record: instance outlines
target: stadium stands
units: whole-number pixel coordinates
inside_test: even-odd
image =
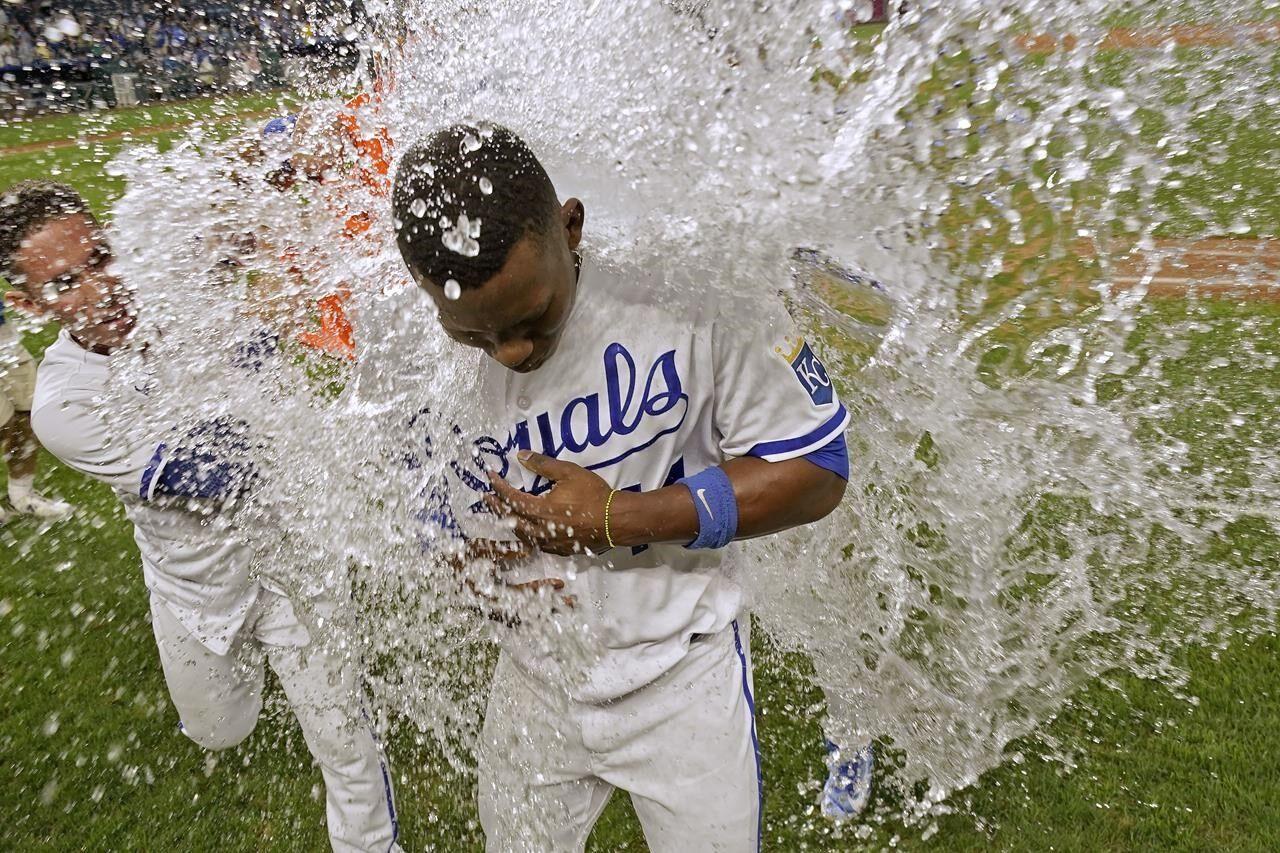
[[[280,85],[282,55],[316,50],[316,46],[341,41],[350,17],[345,4],[337,0],[298,2],[271,2],[267,0],[186,0],[176,3],[147,0],[23,0],[0,3],[0,112],[66,111],[144,100],[178,98],[220,91],[242,91]]]

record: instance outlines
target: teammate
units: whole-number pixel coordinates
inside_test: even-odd
[[[451,126],[410,149],[398,169],[392,198],[398,245],[414,279],[433,298],[442,329],[461,344],[487,352],[480,403],[491,410],[496,435],[475,438],[476,459],[494,464],[483,505],[507,518],[519,539],[543,554],[509,574],[557,578],[577,605],[562,618],[580,620],[590,632],[596,652],[585,662],[562,648],[529,641],[519,629],[505,636],[485,721],[479,766],[481,818],[489,850],[580,850],[615,786],[629,792],[652,851],[746,851],[759,849],[762,790],[747,628],[731,542],[813,522],[831,512],[844,496],[849,462],[843,432],[849,418],[819,360],[794,330],[779,301],[752,305],[755,322],[719,316],[714,298],[669,304],[659,295],[662,284],[640,270],[618,267],[583,242],[584,204],[575,197],[561,203],[545,171],[524,142],[507,129],[490,126]]]
[[[31,429],[30,414],[36,371],[34,360],[23,346],[13,325],[5,321],[4,312],[0,309],[0,452],[8,466],[8,499],[14,511],[47,520],[58,520],[67,517],[72,510],[71,505],[41,495],[35,491],[34,482],[37,466],[37,443]],[[0,506],[0,524],[7,519],[8,513]]]
[[[148,436],[138,425],[120,422],[102,406],[112,357],[127,345],[138,307],[121,281],[111,273],[112,251],[84,202],[72,188],[48,182],[25,182],[7,190],[0,216],[0,270],[15,287],[6,297],[10,305],[35,317],[60,321],[63,329],[44,357],[37,376],[32,424],[42,443],[68,466],[113,486],[135,527],[163,672],[184,733],[202,747],[218,750],[236,746],[254,730],[262,704],[264,656],[278,676],[326,782],[329,835],[335,851],[386,851],[394,848],[397,829],[390,779],[374,735],[360,707],[357,664],[313,643],[313,626],[332,613],[333,603],[320,601],[304,612],[268,580],[250,576],[251,552],[217,516],[218,501],[243,489],[253,474],[235,425],[215,421],[167,436]]]

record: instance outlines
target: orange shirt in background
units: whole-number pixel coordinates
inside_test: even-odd
[[[354,175],[375,196],[381,198],[389,195],[392,144],[387,128],[378,125],[371,136],[362,135],[361,112],[377,111],[378,101],[366,91],[349,100],[337,118],[339,131],[355,152]],[[356,357],[353,329],[345,307],[351,296],[350,288],[345,286],[317,301],[318,329],[298,335],[299,342],[315,349],[352,360]],[[351,241],[366,233],[374,220],[368,211],[345,212],[343,233]]]

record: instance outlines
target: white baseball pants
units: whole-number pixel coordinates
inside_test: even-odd
[[[496,672],[482,736],[479,764],[479,803],[489,853],[581,851],[615,787],[629,792],[650,850],[659,853],[683,851],[746,853],[759,850],[762,791],[748,640],[745,623],[734,623],[728,630],[696,640],[680,664],[649,685],[604,705],[578,703],[531,677],[502,654]]]
[[[0,426],[4,426],[16,412],[30,412],[34,393],[36,373],[35,362],[21,343],[12,323],[0,323]]]
[[[277,675],[300,725],[308,748],[321,767],[326,789],[327,822],[332,848],[339,853],[383,853],[394,849],[398,830],[390,774],[359,697],[358,666],[318,647],[309,649],[309,636],[287,598],[264,589],[227,656],[213,653],[186,630],[162,601],[151,597],[153,625],[165,678],[184,733],[205,749],[222,750],[239,744],[254,730],[263,702],[264,656]]]

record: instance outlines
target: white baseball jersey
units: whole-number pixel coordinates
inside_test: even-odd
[[[482,398],[495,409],[490,413],[495,432],[475,439],[475,465],[499,471],[511,484],[538,495],[551,485],[527,472],[515,459],[515,450],[528,449],[589,468],[617,489],[654,490],[732,458],[750,455],[774,462],[794,458],[823,447],[840,435],[850,419],[821,363],[799,335],[777,296],[756,307],[752,321],[717,316],[714,300],[693,307],[659,304],[643,275],[607,266],[587,253],[580,268],[577,299],[556,353],[534,372],[520,375],[486,358]],[[685,657],[692,635],[721,633],[739,615],[744,595],[731,567],[734,550],[690,550],[678,544],[615,549],[602,556],[544,557],[514,579],[561,577],[603,651],[591,665],[570,674],[570,694],[579,701],[598,702],[618,697],[652,681]],[[561,671],[526,644],[511,643],[510,655],[534,675],[553,680]],[[481,477],[461,476],[456,485],[483,488]],[[479,494],[467,491],[473,512],[480,509]]]
[[[111,424],[103,406],[109,379],[109,357],[84,350],[64,330],[46,352],[38,370],[31,425],[42,444],[67,466],[110,485],[119,496],[133,525],[148,589],[169,608],[188,631],[216,654],[226,654],[261,588],[249,576],[250,553],[216,515],[205,516],[168,503],[149,503],[142,483],[164,437],[131,430],[127,424]]]

